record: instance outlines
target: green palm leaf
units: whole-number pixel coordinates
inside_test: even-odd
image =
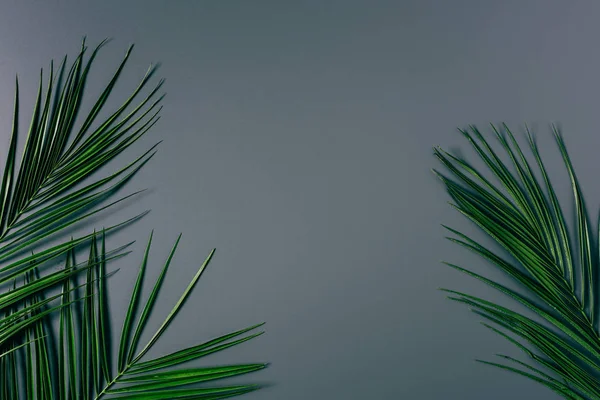
[[[84,39],[81,50],[66,76],[66,56],[56,77],[52,62],[47,90],[43,91],[42,75],[29,129],[22,152],[20,165],[17,165],[17,156],[19,99],[18,80],[16,85],[13,124],[6,163],[0,185],[0,269],[0,284],[22,277],[30,271],[86,242],[93,235],[85,235],[43,250],[37,248],[45,240],[63,233],[67,229],[116,204],[136,195],[139,191],[109,201],[145,164],[155,153],[156,144],[132,162],[108,176],[81,184],[85,180],[135,142],[158,120],[158,104],[163,96],[155,96],[162,85],[162,79],[124,118],[118,119],[147,85],[156,68],[151,67],[131,96],[115,111],[93,128],[93,123],[104,106],[131,52],[130,47],[119,67],[78,130],[73,126],[80,109],[83,90],[94,59],[106,41],[101,42],[92,52],[87,62],[82,58],[88,50]],[[69,275],[64,274],[53,281],[46,279],[23,286],[17,290],[26,298],[60,283]],[[144,216],[144,212],[123,222],[107,228],[107,233],[120,228]],[[36,246],[36,257],[25,255]],[[0,300],[0,311],[11,304]],[[3,336],[4,330],[0,335],[0,344],[9,337]],[[13,329],[12,334],[20,333],[20,329]],[[2,300],[11,298],[1,293]]]
[[[450,172],[453,178],[434,170],[445,186],[453,201],[452,206],[473,222],[506,251],[507,255],[497,254],[461,232],[445,226],[454,236],[448,239],[476,253],[504,272],[520,285],[521,291],[514,290],[467,269],[451,263],[446,264],[481,281],[506,295],[531,311],[538,320],[486,300],[457,291],[444,289],[452,300],[466,304],[476,313],[497,326],[483,324],[521,349],[529,359],[529,363],[503,354],[498,356],[509,364],[486,361],[480,362],[519,374],[540,383],[567,399],[600,399],[600,332],[598,328],[597,294],[600,287],[596,278],[599,259],[598,237],[594,240],[581,189],[561,133],[553,126],[554,135],[567,170],[573,191],[576,235],[570,236],[563,212],[532,134],[527,130],[528,142],[535,164],[529,162],[512,132],[503,124],[502,131],[492,125],[493,132],[509,162],[504,162],[479,130],[472,125],[469,130],[460,130],[499,184],[495,185],[466,161],[439,148],[434,148],[434,154]],[[529,346],[520,343],[517,338],[526,341]]]
[[[6,317],[11,325],[25,317],[30,321],[26,328],[25,343],[20,343],[14,339],[8,347],[11,351],[0,357],[2,378],[6,381],[2,389],[15,394],[22,387],[26,388],[26,398],[89,399],[117,398],[164,399],[191,396],[214,398],[237,395],[258,389],[259,385],[244,385],[205,387],[189,387],[195,385],[258,371],[268,367],[263,363],[191,368],[178,368],[186,363],[240,344],[265,332],[249,333],[264,324],[257,325],[154,359],[140,361],[167,328],[190,294],[214,254],[214,249],[201,266],[190,284],[152,338],[138,352],[136,345],[152,308],[174,254],[179,237],[169,256],[136,324],[134,316],[135,303],[140,299],[142,283],[139,279],[133,290],[128,313],[123,325],[123,333],[118,347],[121,360],[115,373],[111,373],[112,350],[110,341],[103,339],[111,336],[110,327],[101,320],[109,318],[106,297],[95,291],[104,286],[108,275],[104,273],[106,261],[117,258],[106,252],[103,233],[101,249],[98,251],[96,236],[91,240],[84,284],[76,285],[76,274],[65,280],[61,294],[44,299],[37,293],[31,297],[34,304],[26,304],[27,313],[19,312],[21,316],[13,318],[10,310]],[[56,341],[46,319],[35,318],[37,315],[60,310],[59,336]],[[75,263],[75,253],[72,249],[65,257],[65,270],[70,270]],[[27,369],[19,370],[16,364],[16,356],[23,356],[27,361]],[[142,280],[147,263],[150,244],[149,240],[139,276]],[[37,269],[26,274],[27,285],[38,280]],[[72,301],[80,288],[85,293],[76,301]],[[51,304],[60,298],[60,305]]]
[[[135,90],[118,108],[96,124],[97,117],[103,109],[131,53],[131,45],[114,74],[79,127],[75,127],[85,84],[93,62],[106,40],[94,48],[86,62],[83,57],[88,51],[84,38],[81,50],[67,72],[65,56],[57,72],[52,63],[45,91],[42,74],[29,129],[18,164],[17,160],[18,142],[19,87],[17,79],[14,106],[13,126],[0,188],[0,288],[0,324],[0,397],[15,399],[168,399],[183,398],[224,399],[259,389],[258,385],[204,386],[209,382],[262,370],[267,364],[248,364],[191,368],[182,366],[186,363],[240,344],[263,333],[252,333],[260,324],[154,359],[145,359],[146,354],[168,328],[188,298],[214,254],[213,249],[162,324],[146,343],[140,342],[179,242],[175,243],[147,300],[143,303],[141,294],[152,240],[148,242],[118,343],[112,343],[112,322],[108,305],[107,264],[128,254],[126,250],[133,242],[112,250],[106,251],[105,236],[145,216],[147,211],[109,227],[46,247],[44,241],[57,237],[96,214],[141,192],[115,196],[155,154],[157,143],[117,171],[101,178],[91,178],[95,173],[140,139],[159,119],[162,79],[145,95],[141,95],[156,70],[151,66]],[[75,254],[86,246],[88,250],[87,261],[77,263]],[[48,267],[57,260],[64,261],[64,268],[49,272]]]
[[[0,191],[0,261],[7,260],[26,251],[37,243],[139,192],[119,198],[102,207],[93,209],[113,195],[153,156],[156,144],[131,163],[112,174],[72,190],[138,140],[159,118],[161,96],[156,96],[164,81],[159,81],[130,112],[119,120],[124,111],[137,99],[155,72],[155,68],[151,67],[130,97],[93,130],[92,125],[103,108],[129,57],[133,46],[129,48],[123,60],[78,130],[74,128],[76,118],[80,111],[82,94],[92,64],[104,41],[94,49],[85,67],[83,57],[88,50],[84,40],[81,50],[65,78],[66,56],[62,63],[57,76],[51,63],[49,81],[45,92],[41,75],[39,89],[19,168],[16,164],[16,149],[18,138],[18,125],[19,100],[18,83],[15,98],[13,132],[10,139],[9,150]]]

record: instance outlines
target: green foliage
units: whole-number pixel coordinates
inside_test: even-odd
[[[521,290],[515,290],[450,262],[446,264],[481,281],[506,295],[532,312],[532,318],[484,299],[453,290],[441,289],[450,294],[449,298],[467,305],[476,313],[488,321],[483,325],[508,340],[525,353],[529,360],[525,362],[506,355],[498,354],[505,362],[478,361],[520,374],[538,382],[567,399],[600,399],[600,336],[598,326],[598,298],[599,237],[594,238],[581,190],[561,133],[553,125],[553,132],[569,176],[573,192],[576,235],[570,235],[567,222],[533,136],[527,128],[527,140],[535,162],[530,164],[514,135],[505,124],[501,131],[492,125],[495,135],[509,162],[505,163],[476,127],[461,131],[490,172],[500,184],[496,185],[466,161],[437,147],[433,152],[455,179],[450,178],[434,170],[445,186],[453,201],[452,206],[474,223],[503,248],[507,255],[498,254],[462,233],[445,226],[455,236],[448,239],[476,253],[507,274],[520,286]]]
[[[116,198],[117,193],[154,156],[158,143],[118,170],[102,178],[91,177],[142,137],[158,121],[163,95],[157,95],[163,83],[162,79],[142,96],[156,69],[151,66],[131,96],[105,118],[96,123],[134,47],[128,49],[123,60],[79,127],[74,129],[85,85],[91,65],[106,40],[94,48],[86,63],[83,57],[88,50],[84,38],[81,51],[66,73],[66,56],[56,72],[51,64],[48,82],[45,91],[41,73],[39,88],[20,162],[17,164],[19,93],[17,80],[14,106],[13,127],[0,189],[0,283],[4,288],[0,293],[0,399],[220,399],[232,397],[258,389],[258,385],[205,386],[206,382],[245,374],[263,369],[267,364],[245,364],[208,367],[181,367],[186,363],[240,344],[263,333],[251,333],[264,324],[252,326],[155,359],[147,359],[146,354],[164,333],[188,298],[215,252],[210,253],[161,325],[146,344],[140,342],[180,239],[176,241],[147,299],[143,303],[141,295],[152,237],[150,236],[122,327],[119,343],[112,343],[112,321],[108,305],[107,263],[128,254],[130,243],[110,251],[106,250],[106,235],[142,217],[144,212],[118,224],[50,246],[44,246],[48,240],[58,239],[99,212],[141,192],[136,192]],[[88,248],[87,261],[76,263],[76,252]],[[64,262],[64,267],[52,272],[49,267],[57,262]]]

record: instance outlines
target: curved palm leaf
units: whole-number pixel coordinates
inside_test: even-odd
[[[452,206],[478,226],[507,252],[507,257],[497,254],[460,232],[445,226],[455,236],[448,239],[478,254],[506,273],[522,287],[521,291],[514,290],[469,270],[451,263],[446,264],[477,279],[498,290],[532,311],[542,322],[484,299],[453,290],[441,289],[450,294],[450,299],[466,304],[476,313],[497,326],[483,324],[525,352],[531,361],[526,362],[504,355],[498,355],[509,364],[477,360],[516,373],[534,380],[568,399],[600,399],[600,334],[597,323],[598,312],[597,302],[598,237],[594,241],[580,186],[560,132],[553,126],[554,135],[570,178],[574,197],[577,234],[572,239],[569,234],[566,220],[532,134],[527,130],[528,143],[538,169],[534,170],[511,131],[504,124],[502,131],[492,125],[493,130],[510,164],[504,162],[476,127],[461,131],[500,185],[495,185],[466,161],[439,148],[434,148],[434,154],[456,179],[450,178],[435,170],[454,202]],[[529,343],[529,348],[516,340],[516,336]]]
[[[102,205],[130,180],[154,154],[157,143],[132,162],[110,175],[82,185],[85,180],[138,140],[159,118],[161,96],[156,96],[164,81],[162,79],[125,117],[119,118],[140,94],[154,73],[155,68],[151,66],[138,86],[127,100],[93,129],[92,126],[107,100],[131,53],[133,46],[128,49],[123,60],[79,128],[73,128],[80,109],[83,92],[91,66],[99,50],[107,41],[102,41],[92,52],[88,60],[84,63],[84,55],[88,50],[84,38],[81,51],[66,74],[66,55],[57,74],[51,64],[47,88],[43,91],[43,74],[41,78],[34,109],[19,166],[17,160],[19,100],[18,80],[16,85],[13,124],[6,163],[0,184],[0,264],[0,274],[8,274],[12,280],[17,271],[23,276],[31,266],[28,257],[22,256],[34,246],[99,212],[138,193],[134,192]],[[78,245],[90,239],[90,234],[79,238],[73,243],[64,243],[46,250],[42,253],[48,259],[66,253],[73,244]],[[144,215],[142,214],[108,229],[113,230],[131,222]],[[0,275],[0,282],[6,280]]]
[[[239,337],[261,325],[254,326],[153,360],[142,359],[167,328],[187,298],[213,254],[209,256],[162,325],[146,345],[138,352],[139,342],[176,248],[176,243],[136,323],[142,283],[148,258],[149,242],[123,328],[117,358],[117,370],[114,374],[110,316],[107,307],[106,262],[128,254],[122,251],[132,243],[107,252],[104,243],[105,235],[142,217],[147,211],[102,230],[102,250],[97,250],[97,232],[85,235],[39,250],[45,240],[65,232],[68,228],[109,207],[139,193],[137,192],[107,201],[135,175],[155,153],[156,144],[121,169],[100,179],[86,180],[135,142],[157,122],[162,97],[156,95],[164,81],[160,80],[137,104],[133,104],[156,70],[152,65],[129,98],[96,127],[92,126],[103,108],[133,48],[129,47],[123,60],[78,129],[74,128],[90,66],[106,40],[94,48],[86,64],[82,58],[87,50],[84,38],[81,51],[66,74],[66,56],[56,76],[52,63],[48,85],[44,92],[42,77],[21,160],[17,166],[19,96],[18,81],[16,85],[13,124],[6,163],[0,184],[0,285],[8,289],[0,293],[0,362],[0,398],[55,399],[119,398],[124,399],[227,398],[258,389],[257,385],[245,385],[218,387],[198,387],[193,384],[244,374],[264,368],[265,363],[204,368],[172,369],[184,363],[244,342],[263,333]],[[89,243],[90,247],[88,261],[75,263],[76,250]],[[47,266],[61,257],[66,257],[65,269],[54,272],[44,272]],[[58,338],[49,316],[60,314]],[[79,274],[86,274],[85,284],[77,284]]]
[[[62,89],[56,89],[55,97],[61,94],[53,108],[49,107],[52,90],[53,72],[51,66],[50,81],[42,114],[38,111],[41,101],[41,83],[33,116],[14,190],[10,194],[12,178],[3,180],[2,190],[8,192],[0,220],[6,221],[0,228],[0,242],[3,246],[0,251],[3,260],[12,248],[23,249],[24,243],[33,244],[49,234],[43,231],[61,221],[68,220],[69,225],[78,221],[69,217],[98,203],[130,178],[147,159],[148,152],[126,167],[111,176],[87,185],[76,192],[65,195],[68,190],[100,168],[134,142],[158,119],[155,114],[132,133],[128,134],[158,103],[162,97],[127,127],[123,127],[155,94],[162,84],[162,80],[131,113],[116,124],[114,122],[145,85],[154,70],[150,69],[132,96],[82,143],[78,144],[103,106],[130,53],[131,48],[111,81],[84,122],[70,146],[66,147],[79,106],[81,94],[92,62],[103,42],[94,51],[85,69],[81,72],[81,59],[86,50],[85,46],[71,69],[67,82]],[[104,191],[96,191],[99,187],[123,176],[128,170],[132,170],[112,187]],[[15,162],[14,151],[7,161],[6,171],[13,171]],[[16,143],[17,133],[16,124],[11,141],[11,151]],[[15,120],[17,119],[18,97],[15,108]]]
[[[106,262],[117,257],[110,255],[121,250],[106,252],[103,231],[101,249],[97,249],[96,235],[92,238],[89,256],[84,265],[87,271],[85,283],[78,285],[74,273],[65,280],[62,292],[47,299],[36,293],[21,309],[9,307],[2,324],[13,326],[25,320],[30,321],[21,340],[11,337],[6,346],[9,350],[0,357],[0,376],[4,398],[18,399],[23,388],[25,399],[38,399],[52,398],[61,399],[101,399],[105,398],[150,399],[200,398],[220,399],[257,390],[260,385],[242,385],[209,387],[194,385],[254,372],[266,368],[267,364],[247,364],[192,368],[172,368],[242,343],[265,332],[244,335],[264,324],[260,324],[154,359],[141,361],[145,354],[161,336],[179,311],[214,254],[214,249],[208,256],[177,303],[151,339],[138,351],[139,340],[161,287],[179,241],[175,244],[136,323],[135,321],[151,240],[149,240],[124,323],[120,340],[116,373],[112,373],[113,352],[109,338],[111,334],[107,304],[106,279]],[[44,318],[37,317],[60,310],[59,336],[55,339],[53,329]],[[75,264],[75,250],[70,250],[66,257],[65,271],[71,270]],[[26,274],[26,280],[32,284],[39,280],[36,268]],[[18,368],[18,358],[25,359],[25,368]],[[84,290],[83,297],[78,294],[79,288]],[[60,304],[51,304],[60,299]]]
[[[190,294],[214,254],[212,250],[176,304],[150,340],[139,349],[139,340],[154,305],[179,241],[175,243],[136,322],[143,283],[152,237],[150,237],[132,294],[118,346],[118,354],[114,353],[112,348],[106,287],[106,262],[112,257],[105,249],[104,231],[98,251],[96,236],[92,238],[86,267],[87,271],[85,283],[78,286],[76,276],[72,275],[66,280],[61,294],[45,300],[36,296],[33,300],[39,302],[40,313],[60,309],[60,326],[58,338],[54,338],[52,328],[41,319],[36,320],[29,329],[25,344],[14,340],[11,345],[15,350],[1,358],[4,362],[1,376],[5,379],[7,392],[19,394],[19,388],[24,387],[26,399],[56,398],[61,400],[77,398],[88,399],[163,399],[192,398],[221,399],[259,389],[260,385],[242,385],[207,387],[199,384],[254,372],[266,368],[267,364],[262,363],[190,368],[176,368],[188,362],[242,343],[265,332],[249,333],[264,324],[259,324],[158,358],[142,361],[145,355],[166,330]],[[70,270],[75,264],[75,252],[71,250],[66,256],[65,270]],[[22,355],[28,366],[22,370],[16,368],[17,360]],[[34,283],[36,279],[34,270],[26,275]],[[49,304],[60,298],[60,305]],[[84,292],[82,297],[77,293],[80,287]],[[113,374],[113,360],[118,366]]]

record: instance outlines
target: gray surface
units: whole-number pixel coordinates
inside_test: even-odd
[[[121,322],[144,242],[152,228],[156,228],[150,276],[154,276],[179,231],[185,234],[156,317],[166,313],[211,247],[218,247],[218,253],[191,300],[153,353],[159,354],[266,319],[267,335],[209,360],[214,362],[271,361],[272,368],[244,379],[274,382],[273,388],[244,397],[250,399],[510,399],[557,398],[552,393],[522,378],[476,364],[474,358],[491,359],[496,352],[519,354],[484,328],[466,308],[448,301],[435,288],[446,286],[497,299],[501,297],[438,263],[443,258],[502,279],[478,259],[444,241],[441,222],[476,235],[476,231],[446,204],[448,197],[428,169],[437,165],[430,149],[434,145],[469,150],[454,127],[505,121],[518,128],[524,121],[538,126],[540,142],[563,198],[570,199],[566,178],[546,124],[560,120],[589,204],[597,204],[598,93],[600,64],[598,6],[590,1],[327,1],[144,1],[121,2],[37,1],[3,1],[0,11],[0,120],[3,144],[8,142],[14,73],[23,79],[24,111],[33,100],[39,68],[67,53],[74,55],[84,34],[93,45],[107,35],[116,39],[102,51],[87,93],[95,95],[131,41],[138,44],[111,105],[133,87],[150,62],[161,61],[168,94],[162,120],[134,150],[121,158],[121,163],[157,140],[165,139],[158,155],[128,188],[152,188],[142,199],[107,216],[102,223],[116,222],[148,207],[154,210],[145,219],[111,239],[112,246],[137,238],[136,250],[111,284],[114,317]]]

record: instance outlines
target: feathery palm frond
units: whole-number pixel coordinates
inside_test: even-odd
[[[587,400],[600,399],[600,332],[598,328],[598,291],[600,287],[597,279],[600,247],[592,232],[581,189],[561,133],[553,126],[554,135],[571,181],[575,206],[575,227],[577,234],[570,237],[565,217],[533,136],[527,128],[527,140],[536,164],[529,162],[513,134],[505,124],[501,131],[492,125],[494,133],[511,164],[505,163],[476,127],[461,131],[485,165],[499,182],[500,186],[494,184],[465,160],[436,147],[433,153],[451,173],[455,179],[450,178],[435,170],[454,202],[452,206],[478,226],[507,252],[506,256],[496,253],[464,234],[444,225],[455,236],[448,239],[476,253],[507,274],[519,284],[522,290],[517,291],[469,270],[451,263],[446,264],[483,282],[528,308],[542,322],[487,300],[453,290],[441,289],[449,294],[450,299],[466,304],[476,313],[492,323],[485,326],[514,344],[531,359],[525,362],[506,355],[497,355],[507,363],[478,361],[520,374],[538,382],[567,399]],[[529,347],[520,342],[517,338],[529,343]]]
[[[102,243],[99,251],[96,231],[40,250],[45,240],[54,238],[98,212],[139,193],[135,192],[105,203],[137,173],[155,153],[156,144],[125,166],[103,178],[84,182],[134,143],[157,122],[163,95],[156,97],[164,80],[159,81],[141,101],[122,117],[147,84],[156,69],[152,66],[129,98],[96,127],[91,128],[103,108],[133,48],[129,47],[123,60],[78,129],[73,129],[90,67],[105,40],[94,49],[86,63],[82,58],[87,50],[84,38],[81,51],[66,75],[66,56],[56,76],[52,63],[45,97],[41,79],[29,130],[19,165],[17,159],[19,97],[18,80],[15,94],[14,119],[6,163],[0,184],[0,286],[7,289],[0,292],[0,398],[13,399],[165,399],[186,398],[223,399],[258,389],[257,385],[206,387],[192,385],[264,369],[266,364],[250,364],[204,368],[173,369],[182,364],[231,347],[262,334],[246,334],[262,325],[257,325],[156,359],[144,360],[145,355],[161,336],[177,314],[212,257],[213,250],[163,323],[147,344],[138,351],[140,340],[179,240],[175,244],[139,317],[140,297],[151,239],[148,243],[124,324],[116,358],[113,353],[108,302],[106,263],[129,254],[124,251],[132,242],[111,251],[105,250],[105,235],[142,217],[147,211],[102,230]],[[80,264],[75,261],[76,249],[90,245],[88,260]],[[49,264],[65,258],[65,269],[53,272],[46,271]],[[51,318],[54,314],[59,316],[57,333]],[[86,275],[85,283],[77,284],[79,275]]]
[[[146,361],[142,360],[173,320],[190,294],[214,254],[212,250],[176,304],[156,332],[139,351],[139,342],[173,257],[181,236],[177,239],[145,304],[139,314],[141,290],[147,265],[152,236],[150,236],[129,304],[116,353],[112,350],[110,320],[106,287],[106,262],[116,257],[105,251],[105,236],[103,231],[99,250],[96,237],[92,236],[86,268],[86,281],[79,285],[75,275],[65,280],[61,294],[45,300],[36,295],[33,301],[41,303],[39,314],[59,309],[60,318],[58,339],[54,337],[52,329],[43,318],[36,320],[28,330],[23,343],[13,339],[10,349],[16,349],[0,358],[2,378],[5,384],[3,390],[17,400],[22,387],[27,399],[55,398],[60,399],[172,399],[183,398],[222,399],[256,390],[260,385],[203,386],[199,384],[254,372],[265,368],[267,364],[262,363],[190,368],[175,368],[185,363],[226,349],[261,335],[263,331],[245,335],[264,324],[255,325],[179,351]],[[70,270],[75,263],[75,251],[71,250],[66,255],[65,269]],[[36,282],[36,269],[27,274],[27,281]],[[26,369],[17,368],[18,357],[25,358]],[[49,305],[59,299],[61,304]],[[81,288],[84,296],[77,294]]]
[[[19,87],[17,79],[15,95],[13,124],[6,162],[0,184],[0,264],[0,285],[25,275],[35,267],[66,253],[73,246],[81,245],[93,236],[86,235],[69,242],[64,242],[39,252],[36,257],[22,255],[47,239],[65,232],[68,228],[111,206],[139,193],[135,192],[104,204],[110,198],[132,178],[154,154],[157,143],[132,162],[106,177],[81,185],[83,181],[108,163],[134,143],[158,120],[159,104],[163,97],[154,98],[162,85],[163,79],[123,118],[117,120],[139,95],[154,73],[155,67],[151,67],[130,97],[95,128],[93,124],[104,107],[110,94],[130,55],[133,45],[128,49],[123,60],[78,129],[73,128],[81,106],[81,100],[90,69],[99,50],[107,41],[102,41],[92,52],[86,63],[83,58],[88,50],[84,39],[81,50],[67,73],[65,56],[57,73],[51,63],[47,88],[43,91],[43,75],[41,74],[35,105],[19,166],[17,160],[19,100]],[[30,283],[18,289],[22,294],[35,295],[36,286],[43,290],[47,288],[42,282],[50,283],[44,277],[41,282]],[[144,212],[126,221],[108,228],[107,232],[119,228],[143,216]],[[65,275],[51,282],[58,285]],[[0,301],[0,312],[5,304]]]
[[[158,119],[160,108],[156,109],[163,96],[155,100],[143,113],[139,112],[154,98],[163,83],[162,79],[141,102],[127,115],[117,122],[118,118],[139,94],[155,71],[154,66],[150,68],[132,95],[94,130],[89,129],[99,113],[103,108],[131,52],[133,45],[129,48],[122,62],[75,135],[73,126],[80,107],[83,91],[91,65],[105,41],[96,46],[84,68],[83,56],[87,50],[85,41],[61,88],[66,62],[66,55],[56,78],[51,64],[49,82],[43,102],[41,78],[35,106],[18,173],[15,179],[16,161],[17,125],[19,108],[18,85],[16,90],[13,129],[0,194],[0,262],[54,233],[80,221],[99,210],[80,215],[111,195],[134,175],[153,154],[154,146],[133,162],[111,175],[86,185],[74,192],[68,191],[106,164],[141,137]],[[110,183],[113,185],[103,190],[98,190]]]

